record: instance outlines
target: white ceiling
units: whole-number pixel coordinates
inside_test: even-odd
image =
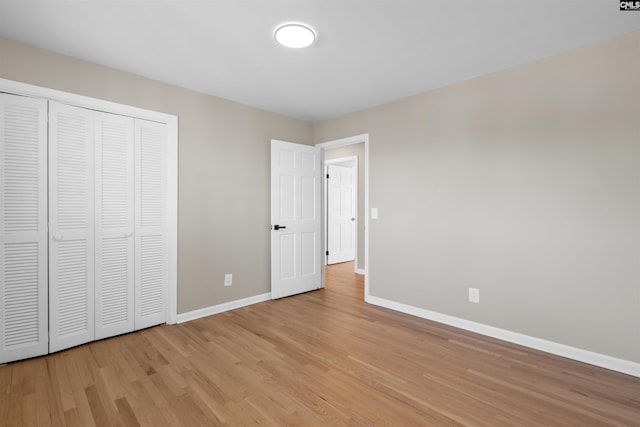
[[[619,12],[619,0],[434,0],[412,1],[301,0],[291,1],[255,0],[220,0],[200,1],[0,0],[0,36],[5,37],[93,62],[286,115],[311,121],[327,119],[554,54],[640,28],[640,12]],[[282,48],[273,40],[273,31],[279,24],[290,21],[303,22],[312,26],[318,34],[317,42],[305,51]]]

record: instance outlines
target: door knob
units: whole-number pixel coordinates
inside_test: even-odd
[[[275,230],[284,229],[286,228],[286,226],[274,225],[273,229]]]
[[[351,221],[355,221],[357,219],[355,218],[351,218]]]

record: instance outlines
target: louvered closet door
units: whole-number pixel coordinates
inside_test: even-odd
[[[47,308],[47,154],[46,101],[0,93],[0,293],[0,363],[46,354],[48,350]]]
[[[95,113],[96,158],[95,181],[95,209],[96,215],[95,244],[95,338],[99,339],[124,333],[134,330],[134,181],[134,118],[102,113]]]
[[[49,252],[49,303],[50,326],[49,349],[53,352],[94,340],[94,148],[94,115],[92,111],[50,102],[49,133],[49,217],[50,229]]]
[[[166,125],[135,119],[136,176],[135,180],[136,218],[135,243],[135,328],[140,329],[166,322],[166,307],[168,252],[165,220],[166,178]]]

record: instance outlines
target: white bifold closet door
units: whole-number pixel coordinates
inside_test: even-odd
[[[135,124],[135,223],[135,328],[140,329],[166,322],[166,308],[168,280],[168,254],[166,220],[166,126],[159,123],[136,119]]]
[[[129,117],[96,112],[95,117],[95,290],[95,338],[99,339],[134,331],[134,161],[134,119]]]
[[[167,151],[166,125],[159,123],[47,101],[12,95],[0,94],[0,331],[0,363],[36,356],[166,322],[168,282],[168,244],[166,224]]]
[[[49,107],[49,320],[49,351],[54,352],[94,340],[95,334],[94,295],[94,112],[86,109],[50,102]]]
[[[0,364],[48,353],[47,254],[47,101],[6,94],[0,94]]]

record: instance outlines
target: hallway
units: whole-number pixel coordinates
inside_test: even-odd
[[[354,271],[355,265],[354,261],[346,262],[325,266],[325,288],[332,292],[337,292],[343,295],[357,298],[364,301],[364,275],[356,274]]]

